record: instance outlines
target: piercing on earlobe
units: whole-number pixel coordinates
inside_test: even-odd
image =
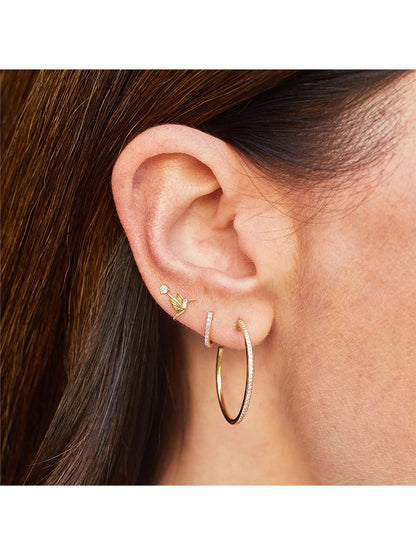
[[[178,318],[182,314],[186,311],[187,307],[190,302],[196,301],[195,299],[191,299],[185,298],[179,293],[177,293],[176,298],[169,294],[168,295],[172,306],[176,313],[173,317],[174,320]],[[162,285],[160,288],[160,294],[164,295],[168,293],[169,289],[167,285]]]
[[[212,321],[213,316],[213,312],[208,312],[207,315],[205,330],[204,343],[206,347],[212,347],[213,343],[210,339],[210,329]]]

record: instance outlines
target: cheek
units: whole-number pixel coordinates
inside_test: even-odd
[[[293,418],[319,476],[325,483],[416,483],[416,238],[413,213],[406,207],[400,213],[392,209],[392,204],[379,199],[376,203],[365,205],[346,219],[313,232],[313,241],[304,239],[298,296],[293,311],[296,316],[285,340],[291,359],[287,384]],[[416,214],[416,198],[413,206]]]

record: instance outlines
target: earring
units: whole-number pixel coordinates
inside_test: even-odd
[[[179,293],[177,293],[176,298],[168,294],[171,304],[176,313],[173,317],[174,320],[178,318],[182,314],[186,311],[188,304],[193,301],[197,301],[195,299],[191,299],[185,298]],[[160,294],[164,295],[168,293],[169,289],[167,285],[162,285],[160,288]]]
[[[208,312],[207,314],[206,325],[205,329],[204,342],[205,346],[209,348],[212,347],[213,343],[210,339],[209,334],[210,336],[210,329],[212,321],[213,316],[213,312]]]
[[[249,405],[252,393],[253,371],[253,354],[251,342],[246,325],[240,318],[237,322],[236,329],[242,332],[244,336],[246,351],[246,383],[244,397],[240,410],[235,418],[230,417],[226,409],[222,394],[222,361],[224,348],[222,346],[218,347],[216,363],[216,381],[217,395],[221,410],[226,420],[232,425],[240,423],[246,415]],[[211,317],[207,332],[209,333],[209,329],[212,317]],[[207,333],[206,331],[205,342],[207,339]]]

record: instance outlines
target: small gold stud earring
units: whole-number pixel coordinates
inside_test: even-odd
[[[196,301],[195,299],[191,299],[185,298],[179,293],[177,293],[176,298],[168,294],[171,304],[176,313],[173,317],[174,320],[178,318],[182,314],[186,311],[187,307],[190,302]],[[160,288],[160,294],[164,295],[168,293],[169,289],[167,285],[162,285]]]

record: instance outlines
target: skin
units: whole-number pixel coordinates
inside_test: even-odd
[[[317,200],[314,192],[288,194],[279,179],[265,178],[227,144],[196,130],[177,125],[165,125],[145,131],[124,149],[114,167],[112,185],[116,206],[137,264],[149,291],[164,310],[173,316],[168,297],[159,295],[159,286],[166,283],[172,292],[196,299],[178,319],[183,339],[183,371],[189,385],[189,403],[185,428],[172,437],[166,460],[154,481],[160,484],[416,484],[416,81],[414,73],[409,76],[400,102],[401,116],[407,124],[392,150],[372,165],[348,177],[313,218],[309,217]],[[247,325],[254,348],[254,384],[252,400],[244,422],[231,427],[222,416],[216,396],[215,381],[216,344],[209,350],[203,344],[206,312],[214,311],[211,340],[224,346],[224,394],[230,414],[235,415],[241,403],[245,377],[245,357],[243,337],[234,327],[239,316]],[[334,190],[334,183],[328,183],[328,190]],[[298,208],[302,199],[302,215]]]

